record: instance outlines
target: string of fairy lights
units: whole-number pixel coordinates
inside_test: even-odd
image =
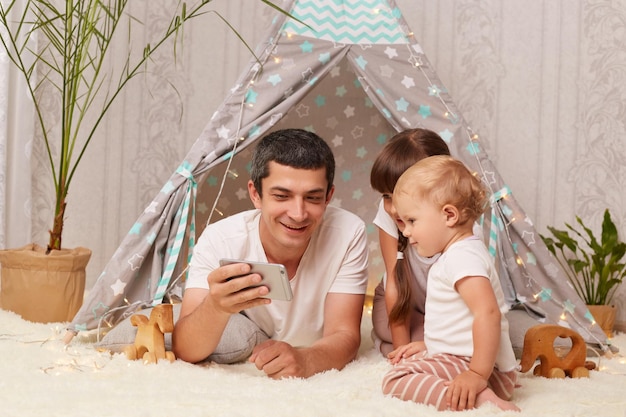
[[[70,358],[60,360],[49,366],[41,367],[42,373],[54,375],[63,372],[101,371],[105,365],[102,361],[111,357],[96,351],[97,358],[93,358],[93,350],[86,352],[64,345],[64,350]],[[491,184],[487,179],[487,172],[480,159],[478,153],[475,153],[481,176],[493,195],[498,193],[498,198],[493,200],[491,207],[498,214],[497,218],[502,222],[502,230],[507,244],[514,246],[511,228],[515,222],[520,221],[520,217],[513,215],[509,217],[501,205],[506,205],[512,195],[509,189],[499,190],[493,190]],[[225,186],[227,177],[235,174],[230,172],[231,163],[240,143],[247,139],[240,134],[242,126],[245,107],[253,107],[253,103],[246,103],[245,94],[241,98],[237,129],[232,138],[232,147],[229,153],[224,158],[228,161],[206,224],[210,223],[214,212],[223,217],[223,213],[218,208],[218,204]],[[106,314],[101,317],[96,334],[100,336],[104,325],[110,328],[114,326],[108,319],[112,315],[124,309],[123,318],[130,316],[138,309],[146,305],[147,301],[139,301],[131,302],[124,297],[124,305],[108,310]],[[515,263],[521,270],[522,275],[527,280],[526,285],[532,289],[534,299],[539,300],[544,290],[538,282],[534,279],[522,257],[516,251],[515,258]],[[420,55],[414,53],[411,47],[415,42],[413,33],[407,33],[409,62],[421,73],[433,90],[437,90],[437,86],[433,83],[423,65]],[[38,343],[42,345],[55,340],[59,337],[62,329],[58,327],[56,336],[40,340],[29,340],[22,335],[8,334],[0,334],[0,340],[9,339],[21,344],[29,344]],[[547,299],[555,303],[562,309],[561,320],[574,320],[581,328],[585,327],[572,312],[572,306],[566,301],[561,301],[552,297]],[[440,94],[435,94],[445,109],[444,117],[456,124],[460,119],[441,96]],[[262,72],[262,65],[256,65],[251,72],[244,91],[248,91],[255,84]],[[466,127],[465,131],[470,144],[479,142],[479,136]],[[187,272],[188,264],[183,270],[169,285],[170,292]],[[613,374],[624,375],[624,372],[605,370],[599,366],[602,355],[598,355],[598,369]],[[278,39],[272,39],[270,46],[266,51],[275,51]],[[596,338],[589,332],[606,353],[605,344]],[[281,57],[272,53],[272,59],[276,62],[280,62]],[[626,359],[622,357],[619,362],[626,365]],[[590,327],[595,326],[596,322],[591,322]],[[367,311],[371,313],[371,304]],[[285,36],[292,37],[287,32]]]
[[[240,143],[247,139],[245,136],[241,136],[241,131],[245,106],[251,108],[255,105],[252,103],[246,103],[246,94],[243,94],[239,103],[239,109],[236,130],[230,139],[232,146],[229,152],[222,157],[226,159],[227,163],[221,181],[208,217],[206,221],[206,225],[210,225],[214,212],[223,217],[224,213],[220,211],[217,207],[225,186],[226,180],[229,176],[238,177],[230,168]],[[116,322],[121,321],[134,314],[139,310],[144,307],[151,304],[152,300],[139,300],[131,302],[124,296],[124,303],[118,307],[108,309],[98,320],[97,333],[98,342],[105,329],[110,329],[114,327],[116,323],[111,322],[111,317],[117,313],[122,311]],[[176,298],[174,293],[179,292],[179,283],[186,274],[190,264],[186,262],[184,267],[180,273],[173,279],[169,283],[165,294],[170,300],[171,303]],[[246,92],[257,82],[262,73],[263,67],[258,62],[253,65],[248,77],[248,81],[243,91]],[[276,45],[277,40],[272,40],[271,46],[270,50],[274,50]],[[193,252],[193,246],[189,246],[189,253]],[[191,201],[194,206],[196,201]],[[196,241],[194,235],[192,241]]]
[[[570,300],[558,300],[551,293],[549,297],[542,298],[542,294],[546,291],[533,277],[529,271],[525,262],[516,249],[515,254],[515,262],[521,270],[521,274],[526,280],[526,285],[533,291],[533,299],[553,302],[561,309],[560,320],[566,322],[571,320],[582,329],[585,329],[589,337],[596,341],[603,351],[608,351],[607,342],[599,340],[590,329],[597,325],[595,319],[583,324],[574,313],[574,306]],[[511,235],[512,224],[520,220],[515,216],[508,218],[501,205],[512,199],[512,194],[509,188],[504,186],[503,190],[494,190],[488,178],[487,172],[480,158],[480,152],[473,152],[480,171],[480,175],[492,195],[500,193],[499,198],[492,201],[491,208],[499,215],[495,218],[503,225],[502,229],[506,238],[506,243],[516,248]],[[411,46],[417,44],[413,32],[406,33],[408,42],[407,49],[409,53],[409,63],[420,72],[430,87],[431,95],[437,97],[445,110],[443,116],[454,124],[458,123],[459,118],[442,97],[439,88],[433,83],[425,69],[420,55],[415,54]],[[472,131],[470,127],[466,125],[465,132],[472,149],[480,149],[479,135]],[[528,245],[524,238],[520,237],[523,242]]]
[[[582,323],[573,312],[573,306],[570,300],[559,300],[553,296],[542,298],[542,293],[546,290],[533,277],[519,253],[515,250],[515,263],[520,270],[521,275],[526,279],[526,286],[532,290],[534,300],[549,301],[556,304],[562,311],[560,318],[563,322],[572,321],[581,328],[587,330],[589,336],[601,346],[603,350],[607,349],[605,341],[601,341],[589,330],[595,326],[597,322],[591,321],[587,324]],[[498,236],[504,235],[506,239],[505,243],[515,247],[511,232],[512,224],[521,220],[516,216],[508,217],[502,207],[513,197],[507,186],[502,190],[494,190],[488,178],[487,172],[480,158],[480,152],[473,152],[483,181],[488,187],[492,195],[498,194],[498,198],[492,201],[491,208],[497,215],[492,218],[492,227],[497,227],[494,221],[500,223],[502,232]],[[407,41],[405,45],[408,52],[408,62],[418,71],[428,84],[431,96],[437,98],[445,110],[442,116],[453,124],[458,124],[462,119],[443,98],[438,87],[429,76],[421,55],[413,47],[418,45],[413,32],[409,32],[403,27]],[[224,212],[219,210],[218,204],[224,189],[226,181],[229,176],[237,176],[230,169],[233,158],[240,143],[247,139],[240,133],[243,122],[244,109],[254,107],[254,103],[246,101],[246,93],[244,93],[239,104],[239,111],[236,132],[231,136],[232,147],[229,153],[223,157],[228,161],[206,223],[208,225],[211,221],[214,213],[224,217]],[[279,37],[269,39],[268,44],[258,62],[254,64],[248,74],[246,86],[238,86],[248,93],[262,74],[263,66],[259,63],[271,60],[276,63],[282,62],[282,57],[276,53]],[[108,310],[101,318],[98,326],[99,334],[103,323],[109,328],[115,326],[107,318],[121,310],[125,311],[121,319],[133,314],[136,310],[146,305],[147,301],[138,301],[131,303],[124,297],[125,305]],[[464,126],[468,141],[473,149],[480,149],[480,137],[468,126]],[[176,290],[178,283],[187,272],[188,264],[170,283],[167,295],[171,298],[172,292]],[[290,39],[294,34],[285,31],[282,35]],[[371,305],[366,305],[366,312],[371,312]],[[520,237],[527,247],[529,243]],[[381,13],[378,9],[373,13]],[[514,267],[509,264],[509,268]]]
[[[63,376],[69,373],[106,373],[109,362],[116,360],[112,354],[105,350],[93,349],[88,335],[81,343],[75,344],[66,344],[63,340],[63,334],[66,328],[61,324],[57,324],[43,333],[42,328],[24,333],[15,333],[6,330],[0,333],[0,340],[7,350],[14,346],[25,354],[40,357],[35,366],[41,373],[51,377]],[[626,357],[620,354],[616,355],[604,355],[596,351],[596,369],[604,374],[622,376],[626,375]],[[142,361],[127,361],[126,367],[138,367],[144,365]],[[40,356],[35,349],[46,349],[46,355]],[[119,371],[116,367],[112,372],[117,375]],[[167,367],[172,366],[167,361]]]

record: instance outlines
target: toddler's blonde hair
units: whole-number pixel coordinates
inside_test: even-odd
[[[400,195],[407,195],[415,199],[428,199],[440,207],[449,204],[455,206],[460,212],[458,225],[463,225],[467,223],[476,221],[484,212],[488,205],[489,199],[487,190],[483,184],[461,161],[446,155],[437,155],[422,159],[405,171],[399,178],[394,190],[394,198]]]

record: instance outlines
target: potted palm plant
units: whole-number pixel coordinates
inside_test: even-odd
[[[180,1],[172,3],[172,18],[166,30],[156,39],[139,51],[129,48],[124,60],[113,67],[108,53],[118,29],[128,31],[139,22],[126,12],[127,0],[10,0],[0,2],[0,40],[11,61],[24,78],[33,103],[38,132],[35,136],[43,139],[50,167],[50,175],[55,189],[55,206],[47,247],[32,244],[15,250],[0,251],[0,260],[2,264],[1,305],[6,309],[16,311],[29,320],[46,322],[71,320],[82,303],[85,281],[85,268],[92,252],[85,248],[66,249],[62,245],[62,240],[68,192],[81,160],[105,116],[126,85],[143,71],[154,53],[165,45],[176,45],[180,40],[179,34],[186,22],[207,12],[206,7],[213,0],[198,0],[192,6]],[[60,120],[44,114],[42,102],[55,101],[60,105]],[[268,0],[259,0],[271,7],[285,13]],[[70,273],[66,277],[57,276],[56,272]]]
[[[577,293],[585,302],[594,318],[608,336],[611,338],[617,309],[611,303],[613,296],[626,276],[626,265],[624,258],[626,251],[626,244],[619,239],[617,228],[612,220],[608,208],[604,213],[600,241],[596,238],[593,232],[583,222],[580,217],[576,216],[577,227],[565,223],[567,230],[560,230],[553,227],[547,227],[553,237],[541,236],[550,251],[560,264]]]

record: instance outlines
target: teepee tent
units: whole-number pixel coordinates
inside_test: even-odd
[[[366,221],[371,242],[370,281],[375,285],[384,272],[375,228],[371,223],[377,208],[379,196],[369,188],[369,173],[373,159],[387,140],[397,132],[408,128],[423,127],[437,132],[448,144],[452,153],[480,176],[492,192],[491,207],[483,217],[483,227],[486,243],[497,264],[504,289],[512,306],[522,306],[542,321],[572,327],[589,342],[604,345],[606,338],[544,245],[539,235],[486,154],[480,139],[468,126],[407,26],[393,0],[290,0],[282,7],[305,25],[278,13],[267,35],[256,51],[258,60],[253,60],[215,113],[180,165],[137,220],[108,263],[70,326],[71,331],[92,329],[104,324],[113,325],[139,308],[173,300],[181,296],[184,285],[184,272],[200,225],[250,207],[246,190],[247,166],[253,142],[270,131],[287,127],[298,127],[314,131],[328,141],[337,158],[336,192],[332,203],[353,211]]]

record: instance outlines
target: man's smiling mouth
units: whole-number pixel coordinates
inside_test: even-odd
[[[305,229],[307,227],[306,225],[302,226],[292,226],[282,223],[281,223],[283,226],[291,230],[298,231]]]

